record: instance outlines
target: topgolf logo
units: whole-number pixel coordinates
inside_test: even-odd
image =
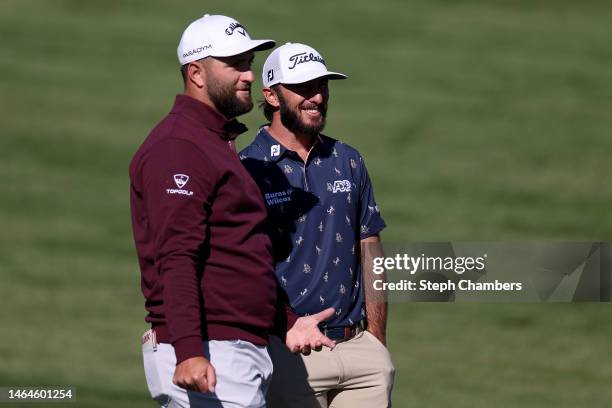
[[[189,176],[184,174],[176,174],[172,177],[174,177],[174,180],[178,188],[183,188],[187,183],[189,179]]]
[[[171,195],[175,194],[187,196],[193,196],[194,192],[182,188],[187,184],[189,180],[189,176],[185,174],[173,174],[173,179],[178,189],[170,188],[166,189],[166,193]]]

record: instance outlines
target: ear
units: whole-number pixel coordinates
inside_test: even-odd
[[[199,88],[203,88],[205,84],[205,71],[201,64],[196,62],[194,62],[189,64],[187,72],[188,78],[188,82],[192,83]]]
[[[277,108],[280,106],[276,92],[278,92],[270,88],[263,88],[262,91],[264,97],[267,103],[271,105],[272,107]]]

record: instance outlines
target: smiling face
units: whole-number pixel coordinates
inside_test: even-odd
[[[281,123],[289,130],[297,134],[305,134],[311,136],[316,136],[324,129],[329,97],[328,81],[327,78],[318,78],[307,82],[299,84],[284,84],[277,87],[276,92],[278,99]]]
[[[251,67],[254,57],[254,53],[251,51],[234,56],[228,57],[209,57],[199,63],[201,68],[205,73],[205,86],[203,88],[207,94],[207,99],[209,99],[217,110],[227,118],[230,119],[248,112],[253,108],[253,104],[251,96],[251,86],[254,80],[254,75]]]

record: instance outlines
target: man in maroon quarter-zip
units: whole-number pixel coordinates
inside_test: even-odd
[[[241,164],[235,150],[234,139],[247,128],[233,118],[252,110],[251,87],[254,77],[251,67],[255,51],[273,48],[274,40],[252,40],[243,26],[234,19],[219,15],[205,15],[187,27],[178,46],[178,56],[185,85],[184,93],[177,96],[172,110],[151,132],[136,153],[130,165],[132,225],[142,275],[141,284],[151,329],[143,337],[143,355],[148,387],[154,400],[163,406],[234,407],[264,407],[266,389],[273,369],[266,348],[269,331],[273,325],[277,302],[277,287],[269,239],[262,228],[266,215],[266,209],[257,186]]]

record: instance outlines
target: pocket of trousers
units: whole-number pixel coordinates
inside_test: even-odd
[[[373,343],[379,348],[383,349],[386,353],[389,353],[389,351],[385,345],[375,336],[373,334],[366,330],[364,333],[364,335],[368,337],[369,340]]]
[[[163,373],[161,371],[163,368],[161,362],[159,361],[160,357],[154,331],[153,330],[149,330],[142,335],[142,347],[144,370],[148,389],[152,398],[163,407],[168,405],[170,401],[168,390],[166,390],[162,378]]]
[[[372,344],[379,349],[382,354],[380,359],[381,367],[383,367],[385,372],[387,373],[389,384],[392,384],[395,372],[395,368],[392,359],[391,355],[387,347],[371,333],[365,330],[365,335]]]

